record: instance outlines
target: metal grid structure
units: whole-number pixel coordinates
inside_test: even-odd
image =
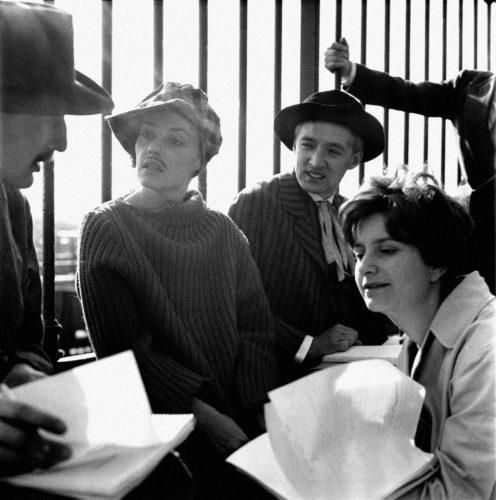
[[[405,28],[404,41],[404,78],[411,78],[411,58],[414,50],[423,52],[423,74],[420,79],[431,79],[431,34],[433,30],[441,31],[442,79],[448,78],[448,53],[458,51],[458,68],[492,69],[492,17],[496,0],[423,0],[424,24],[423,47],[412,47],[412,0],[382,0],[381,13],[371,12],[371,0],[358,0],[360,8],[356,10],[357,0],[353,4],[352,22],[359,27],[359,62],[367,64],[373,46],[382,46],[383,67],[378,69],[390,70],[392,41],[391,30],[392,9],[401,3]],[[231,0],[238,13],[239,72],[237,137],[238,141],[237,176],[237,190],[245,187],[250,166],[248,159],[247,124],[251,111],[248,102],[249,63],[248,59],[249,37],[262,35],[273,52],[273,115],[281,109],[283,91],[285,86],[283,62],[286,37],[292,34],[285,31],[284,15],[287,2],[283,0],[265,0],[266,9],[272,9],[274,20],[272,33],[254,34],[254,27],[249,24],[249,11],[251,4],[248,0]],[[300,18],[299,47],[299,93],[301,100],[319,89],[322,78],[322,43],[323,37],[330,43],[345,33],[345,17],[349,19],[351,2],[340,0],[299,0]],[[61,329],[55,316],[54,295],[54,172],[52,163],[44,168],[43,227],[43,291],[44,297],[43,310],[46,332],[47,349],[55,360],[58,354],[57,337]],[[101,0],[101,17],[102,85],[112,93],[113,87],[112,74],[113,56],[119,49],[113,41],[114,10],[119,0]],[[198,85],[207,93],[209,81],[209,30],[218,30],[222,27],[213,25],[209,15],[213,0],[198,0]],[[153,83],[156,87],[162,82],[167,49],[164,45],[164,18],[167,14],[168,0],[153,0],[153,22],[149,29],[153,31]],[[384,126],[386,137],[386,148],[380,160],[386,167],[390,159],[392,138],[403,137],[403,163],[408,164],[413,146],[417,147],[418,139],[413,145],[410,115],[403,113],[403,131],[391,130],[391,110],[375,110]],[[112,198],[112,139],[110,131],[102,119],[101,142],[101,202]],[[442,120],[440,135],[440,180],[444,184],[446,177],[446,124]],[[268,164],[269,174],[281,172],[281,145],[274,135],[272,149],[272,169]],[[429,155],[431,119],[423,118],[422,158],[426,163]],[[452,11],[458,12],[458,30],[456,42],[448,41],[447,24]],[[206,199],[209,193],[209,181],[206,171],[199,176],[198,187]],[[384,28],[381,42],[370,31],[378,15]],[[442,10],[441,23],[434,24],[431,14],[434,5]],[[472,61],[463,60],[464,48],[468,42],[472,48]],[[473,22],[473,39],[467,35],[467,15]],[[365,174],[364,164],[358,168],[357,183],[362,183]],[[334,87],[339,88],[341,82],[335,77]],[[485,24],[485,33],[481,32],[480,24]],[[43,0],[55,5],[53,0]]]

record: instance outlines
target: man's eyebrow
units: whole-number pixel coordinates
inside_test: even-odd
[[[338,147],[342,149],[345,149],[343,145],[339,142],[335,142],[331,140],[325,143],[327,147]],[[314,137],[306,135],[304,135],[299,138],[300,141],[318,142]]]
[[[300,140],[316,141],[315,140],[313,137],[305,135],[301,136],[300,135]]]
[[[141,125],[142,126],[149,126],[155,128],[160,128],[160,125],[152,121],[146,120],[144,120]],[[189,134],[188,130],[182,127],[178,126],[179,127],[173,127],[169,129],[169,131],[178,132],[183,132],[188,135]]]
[[[383,243],[394,241],[396,241],[394,239],[389,236],[387,236],[385,237],[373,239],[371,243],[375,245],[379,245]],[[363,242],[362,244],[359,240],[353,244],[353,248],[357,247],[361,247],[363,246]]]

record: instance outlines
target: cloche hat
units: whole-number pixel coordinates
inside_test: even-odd
[[[106,117],[114,134],[126,151],[133,157],[135,156],[135,144],[144,118],[152,111],[173,109],[190,121],[198,128],[202,140],[203,156],[205,166],[212,157],[218,153],[222,140],[220,129],[220,119],[208,102],[208,97],[202,90],[189,84],[182,84],[175,82],[166,82],[157,88],[140,102],[134,109]]]

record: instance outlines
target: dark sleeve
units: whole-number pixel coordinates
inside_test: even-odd
[[[251,252],[253,257],[259,268],[265,266],[270,266],[270,260],[266,254],[264,259],[260,259],[262,251],[259,247],[262,236],[263,238],[264,225],[262,219],[262,214],[266,211],[271,209],[270,204],[271,200],[268,196],[263,197],[259,191],[248,193],[240,193],[236,198],[230,207],[228,214],[246,236],[249,242]],[[278,359],[286,359],[292,361],[305,336],[312,332],[304,332],[291,325],[272,311],[274,319],[276,335],[275,338],[275,352]]]
[[[41,283],[37,258],[32,238],[32,223],[30,217],[29,222],[29,235],[27,261],[27,276],[26,287],[24,297],[24,312],[23,319],[15,338],[15,343],[12,357],[10,361],[12,365],[19,363],[27,363],[36,369],[46,373],[50,373],[52,369],[52,365],[42,347],[43,339],[43,326],[41,314],[41,306],[42,300]]]
[[[5,191],[0,183],[1,208],[0,223],[0,287],[0,301],[2,324],[0,328],[2,340],[8,359],[8,369],[17,363],[25,363],[42,372],[49,373],[53,367],[43,349],[43,326],[41,314],[42,295],[39,268],[32,235],[33,227],[29,204],[23,195],[17,190],[10,189]]]
[[[167,353],[154,347],[154,335],[145,322],[145,318],[140,317],[136,301],[139,300],[130,287],[125,270],[129,268],[129,259],[126,255],[126,244],[115,225],[104,213],[92,213],[86,216],[81,229],[78,269],[76,284],[93,347],[98,357],[103,357],[129,349],[133,350],[154,412],[166,412],[179,413],[191,410],[191,400],[202,391],[208,396],[208,379],[188,369]]]
[[[242,406],[249,407],[256,403],[264,403],[267,399],[267,392],[275,386],[274,325],[271,312],[267,301],[258,269],[250,253],[246,240],[239,233],[240,244],[238,253],[236,279],[237,327],[242,342],[237,365],[237,385]]]
[[[393,77],[386,73],[369,69],[361,64],[357,64],[355,77],[351,86],[345,89],[358,98],[365,104],[371,104],[426,116],[443,118],[453,120],[457,110],[457,95],[454,82],[450,80],[440,83],[427,82],[413,83],[398,77]]]

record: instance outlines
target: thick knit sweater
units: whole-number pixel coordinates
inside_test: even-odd
[[[257,268],[252,258],[245,238],[228,217],[206,207],[199,192],[189,192],[184,202],[175,202],[156,213],[129,205],[122,198],[108,202],[86,215],[81,230],[77,287],[92,344],[98,358],[127,349],[134,351],[152,407],[155,412],[189,412],[193,397],[201,399],[225,414],[233,415],[264,402],[274,383],[273,322]]]

